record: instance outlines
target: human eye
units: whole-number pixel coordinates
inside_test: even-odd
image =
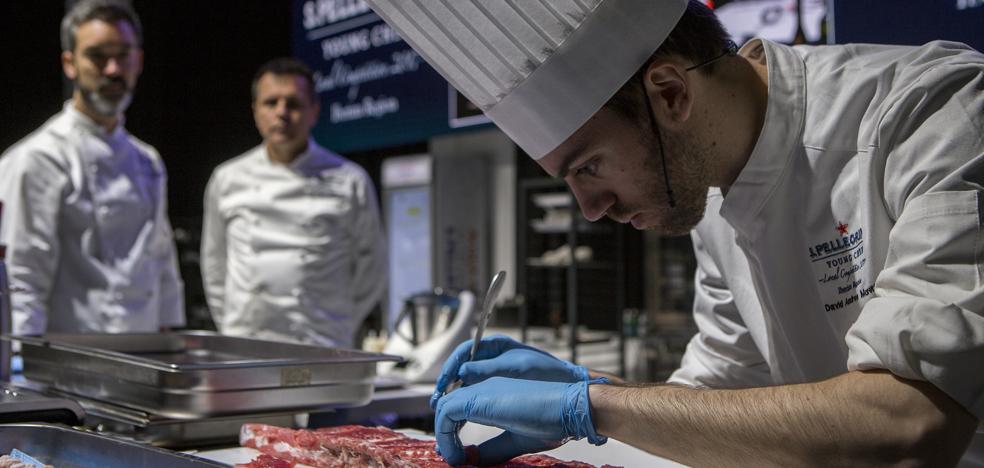
[[[102,64],[108,61],[108,55],[96,50],[87,50],[84,55],[92,62],[98,64]]]
[[[597,172],[598,166],[597,161],[593,160],[586,163],[575,168],[573,172],[575,176],[597,176]]]
[[[293,98],[289,98],[286,102],[287,108],[291,110],[296,110],[301,108],[302,104],[300,100],[292,97]]]

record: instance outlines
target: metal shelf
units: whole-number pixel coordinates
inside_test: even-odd
[[[578,346],[590,341],[579,336],[578,327],[583,324],[585,312],[597,314],[594,321],[602,314],[611,314],[611,324],[603,325],[618,337],[619,373],[625,375],[625,343],[621,322],[626,301],[623,226],[606,219],[597,223],[583,222],[578,207],[563,181],[541,178],[520,180],[518,198],[517,248],[519,271],[517,277],[518,293],[525,298],[519,310],[522,341],[527,342],[531,308],[551,314],[556,327],[562,316],[566,316],[565,334],[571,362],[578,362]],[[569,261],[545,262],[539,256],[548,250],[562,247],[565,242],[572,253],[578,246],[594,244],[592,260],[578,261],[571,253]],[[569,209],[569,214],[558,212]]]
[[[546,268],[565,269],[573,266],[577,268],[588,269],[610,269],[615,268],[615,264],[612,262],[590,261],[559,264],[553,264],[545,262],[538,258],[527,258],[526,263],[527,267],[540,268]]]

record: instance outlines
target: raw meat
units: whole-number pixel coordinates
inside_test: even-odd
[[[295,468],[295,463],[266,454],[261,454],[247,464],[236,465],[243,468]]]
[[[240,441],[241,446],[255,448],[268,457],[258,464],[263,454],[244,468],[279,468],[292,466],[268,464],[279,461],[329,468],[356,467],[403,468],[449,468],[435,449],[435,442],[410,438],[387,428],[352,425],[312,430],[296,430],[259,424],[246,424],[241,428]],[[593,468],[593,465],[574,461],[566,462],[543,454],[533,454],[518,457],[497,466],[501,468],[530,468],[534,467],[563,468]]]

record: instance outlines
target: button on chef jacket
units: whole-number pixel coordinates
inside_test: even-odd
[[[202,268],[210,309],[220,333],[331,346],[350,347],[357,329],[386,290],[386,245],[381,225],[376,194],[371,180],[362,168],[310,140],[306,151],[289,164],[273,163],[264,147],[260,146],[219,166],[209,182],[206,193],[202,248]]]
[[[46,332],[147,332],[184,325],[183,286],[179,276],[172,231],[167,218],[166,172],[157,151],[128,133],[121,123],[110,133],[66,102],[62,111],[25,139],[9,149],[0,160],[0,197],[4,202],[2,240],[7,246],[15,334],[38,334]]]
[[[680,369],[671,376],[671,382],[710,387],[745,387],[818,381],[855,369],[886,369],[903,378],[929,381],[983,420],[984,416],[984,174],[984,57],[960,44],[936,42],[920,47],[857,45],[826,47],[789,47],[762,41],[768,63],[768,105],[763,129],[748,162],[725,196],[716,188],[709,192],[706,215],[692,233],[697,259],[695,316],[699,331],[689,344]]]

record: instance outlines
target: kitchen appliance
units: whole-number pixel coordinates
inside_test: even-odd
[[[462,154],[427,154],[387,158],[382,164],[381,194],[388,240],[388,271],[389,285],[385,323],[387,332],[392,332],[406,300],[415,294],[440,288],[479,291],[488,281],[486,274],[489,268],[489,168],[486,158]]]
[[[416,294],[406,300],[384,349],[383,353],[402,356],[405,360],[399,363],[385,362],[380,364],[380,375],[388,379],[407,382],[433,382],[437,379],[444,361],[459,344],[469,338],[475,319],[475,295],[468,290],[453,294],[441,289],[437,289],[432,292]]]

